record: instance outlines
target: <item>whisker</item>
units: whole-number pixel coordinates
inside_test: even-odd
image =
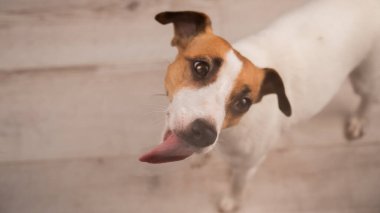
[[[144,111],[151,112],[162,112],[163,113],[167,111],[167,108],[161,107],[155,107],[153,108],[149,108],[148,110],[148,108]]]
[[[152,94],[152,96],[156,96],[157,98],[157,96],[162,97],[162,96],[166,97],[167,95],[163,93],[155,93],[157,94]]]
[[[145,116],[150,116],[158,114],[165,115],[168,111],[168,110],[167,106],[151,105],[146,105],[145,108],[146,108],[145,113],[142,114]]]
[[[169,106],[165,105],[151,104],[147,104],[141,107],[143,107],[152,108],[162,110],[167,110],[167,107]],[[151,109],[146,109],[149,110]]]
[[[160,127],[159,126],[161,127],[162,123],[162,119],[155,119],[151,121],[151,124],[156,127]]]
[[[166,114],[164,112],[156,111],[149,111],[151,112],[147,112],[142,115],[145,116],[151,116],[155,115],[160,114],[163,116]]]

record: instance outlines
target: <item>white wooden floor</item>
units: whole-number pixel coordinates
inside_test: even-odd
[[[213,206],[226,187],[225,166],[216,149],[211,163],[200,169],[190,169],[190,160],[165,165],[153,166],[137,162],[138,155],[158,142],[162,124],[160,107],[166,103],[163,97],[153,95],[161,92],[162,70],[131,73],[116,71],[80,71],[74,72],[20,73],[4,77],[0,85],[1,97],[7,97],[7,102],[2,102],[1,118],[2,128],[0,175],[0,212],[11,213],[25,212],[29,213],[70,212],[92,213],[97,212],[215,212]],[[242,212],[314,212],[376,213],[380,211],[380,143],[379,139],[380,111],[374,113],[372,123],[364,139],[349,144],[343,137],[342,126],[344,117],[357,102],[349,86],[345,85],[336,99],[326,110],[311,121],[297,126],[285,136],[272,152],[250,184],[247,198]],[[21,90],[15,85],[24,85]]]
[[[152,18],[158,11],[174,9],[201,9],[208,12],[214,20],[216,32],[233,41],[259,29],[279,15],[301,3],[301,0],[268,1],[248,0],[234,2],[225,0],[189,1],[160,0],[156,1],[46,0],[0,0],[0,213],[43,213],[78,212],[82,213],[113,212],[155,212],[160,213],[215,212],[214,205],[226,187],[225,167],[217,149],[208,165],[198,169],[189,168],[192,159],[170,164],[152,166],[138,162],[137,157],[159,141],[163,122],[163,110],[167,102],[163,96],[162,82],[165,68],[176,51],[169,46],[173,28],[156,24]],[[380,213],[380,108],[376,108],[372,116],[372,121],[363,139],[349,144],[344,138],[342,128],[345,117],[356,105],[358,100],[353,94],[349,85],[345,84],[333,102],[321,113],[311,121],[300,124],[286,134],[274,149],[250,183],[242,212],[291,213]]]

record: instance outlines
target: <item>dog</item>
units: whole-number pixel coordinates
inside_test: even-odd
[[[174,24],[174,35],[171,44],[178,49],[178,54],[172,63],[168,66],[165,81],[165,89],[170,102],[166,115],[166,122],[162,143],[141,157],[140,161],[151,163],[162,163],[186,159],[194,153],[208,153],[217,143],[225,155],[231,169],[231,181],[228,192],[221,200],[218,207],[221,212],[232,212],[239,208],[247,179],[254,174],[273,143],[281,136],[282,132],[293,124],[310,118],[322,110],[337,92],[344,81],[349,78],[355,91],[360,97],[360,103],[358,107],[347,120],[345,132],[348,139],[356,139],[362,137],[369,113],[375,102],[379,102],[380,85],[375,83],[380,79],[380,1],[376,0],[357,1],[353,0],[316,0],[308,3],[282,17],[260,32],[232,44],[213,33],[210,18],[204,13],[189,11],[165,12],[160,13],[154,18],[161,24]]]

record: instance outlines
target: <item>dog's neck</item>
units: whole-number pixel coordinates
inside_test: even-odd
[[[265,46],[261,45],[260,39],[261,40],[260,34],[256,34],[258,35],[251,36],[233,43],[233,47],[243,55],[254,63],[256,66],[261,67],[275,67],[272,65],[275,65],[270,59],[266,50]]]

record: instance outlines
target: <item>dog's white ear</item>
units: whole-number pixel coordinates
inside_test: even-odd
[[[268,68],[264,68],[264,78],[262,83],[257,101],[258,102],[261,100],[264,95],[271,94],[273,93],[277,95],[279,109],[287,116],[291,116],[292,112],[291,106],[285,92],[285,88],[282,80],[280,76],[274,69]]]
[[[155,18],[159,23],[163,24],[174,23],[174,30],[175,34],[171,44],[181,49],[185,48],[190,40],[195,36],[202,33],[211,32],[211,22],[209,18],[206,14],[198,12],[190,11],[180,11],[176,12],[163,12],[156,15]]]

